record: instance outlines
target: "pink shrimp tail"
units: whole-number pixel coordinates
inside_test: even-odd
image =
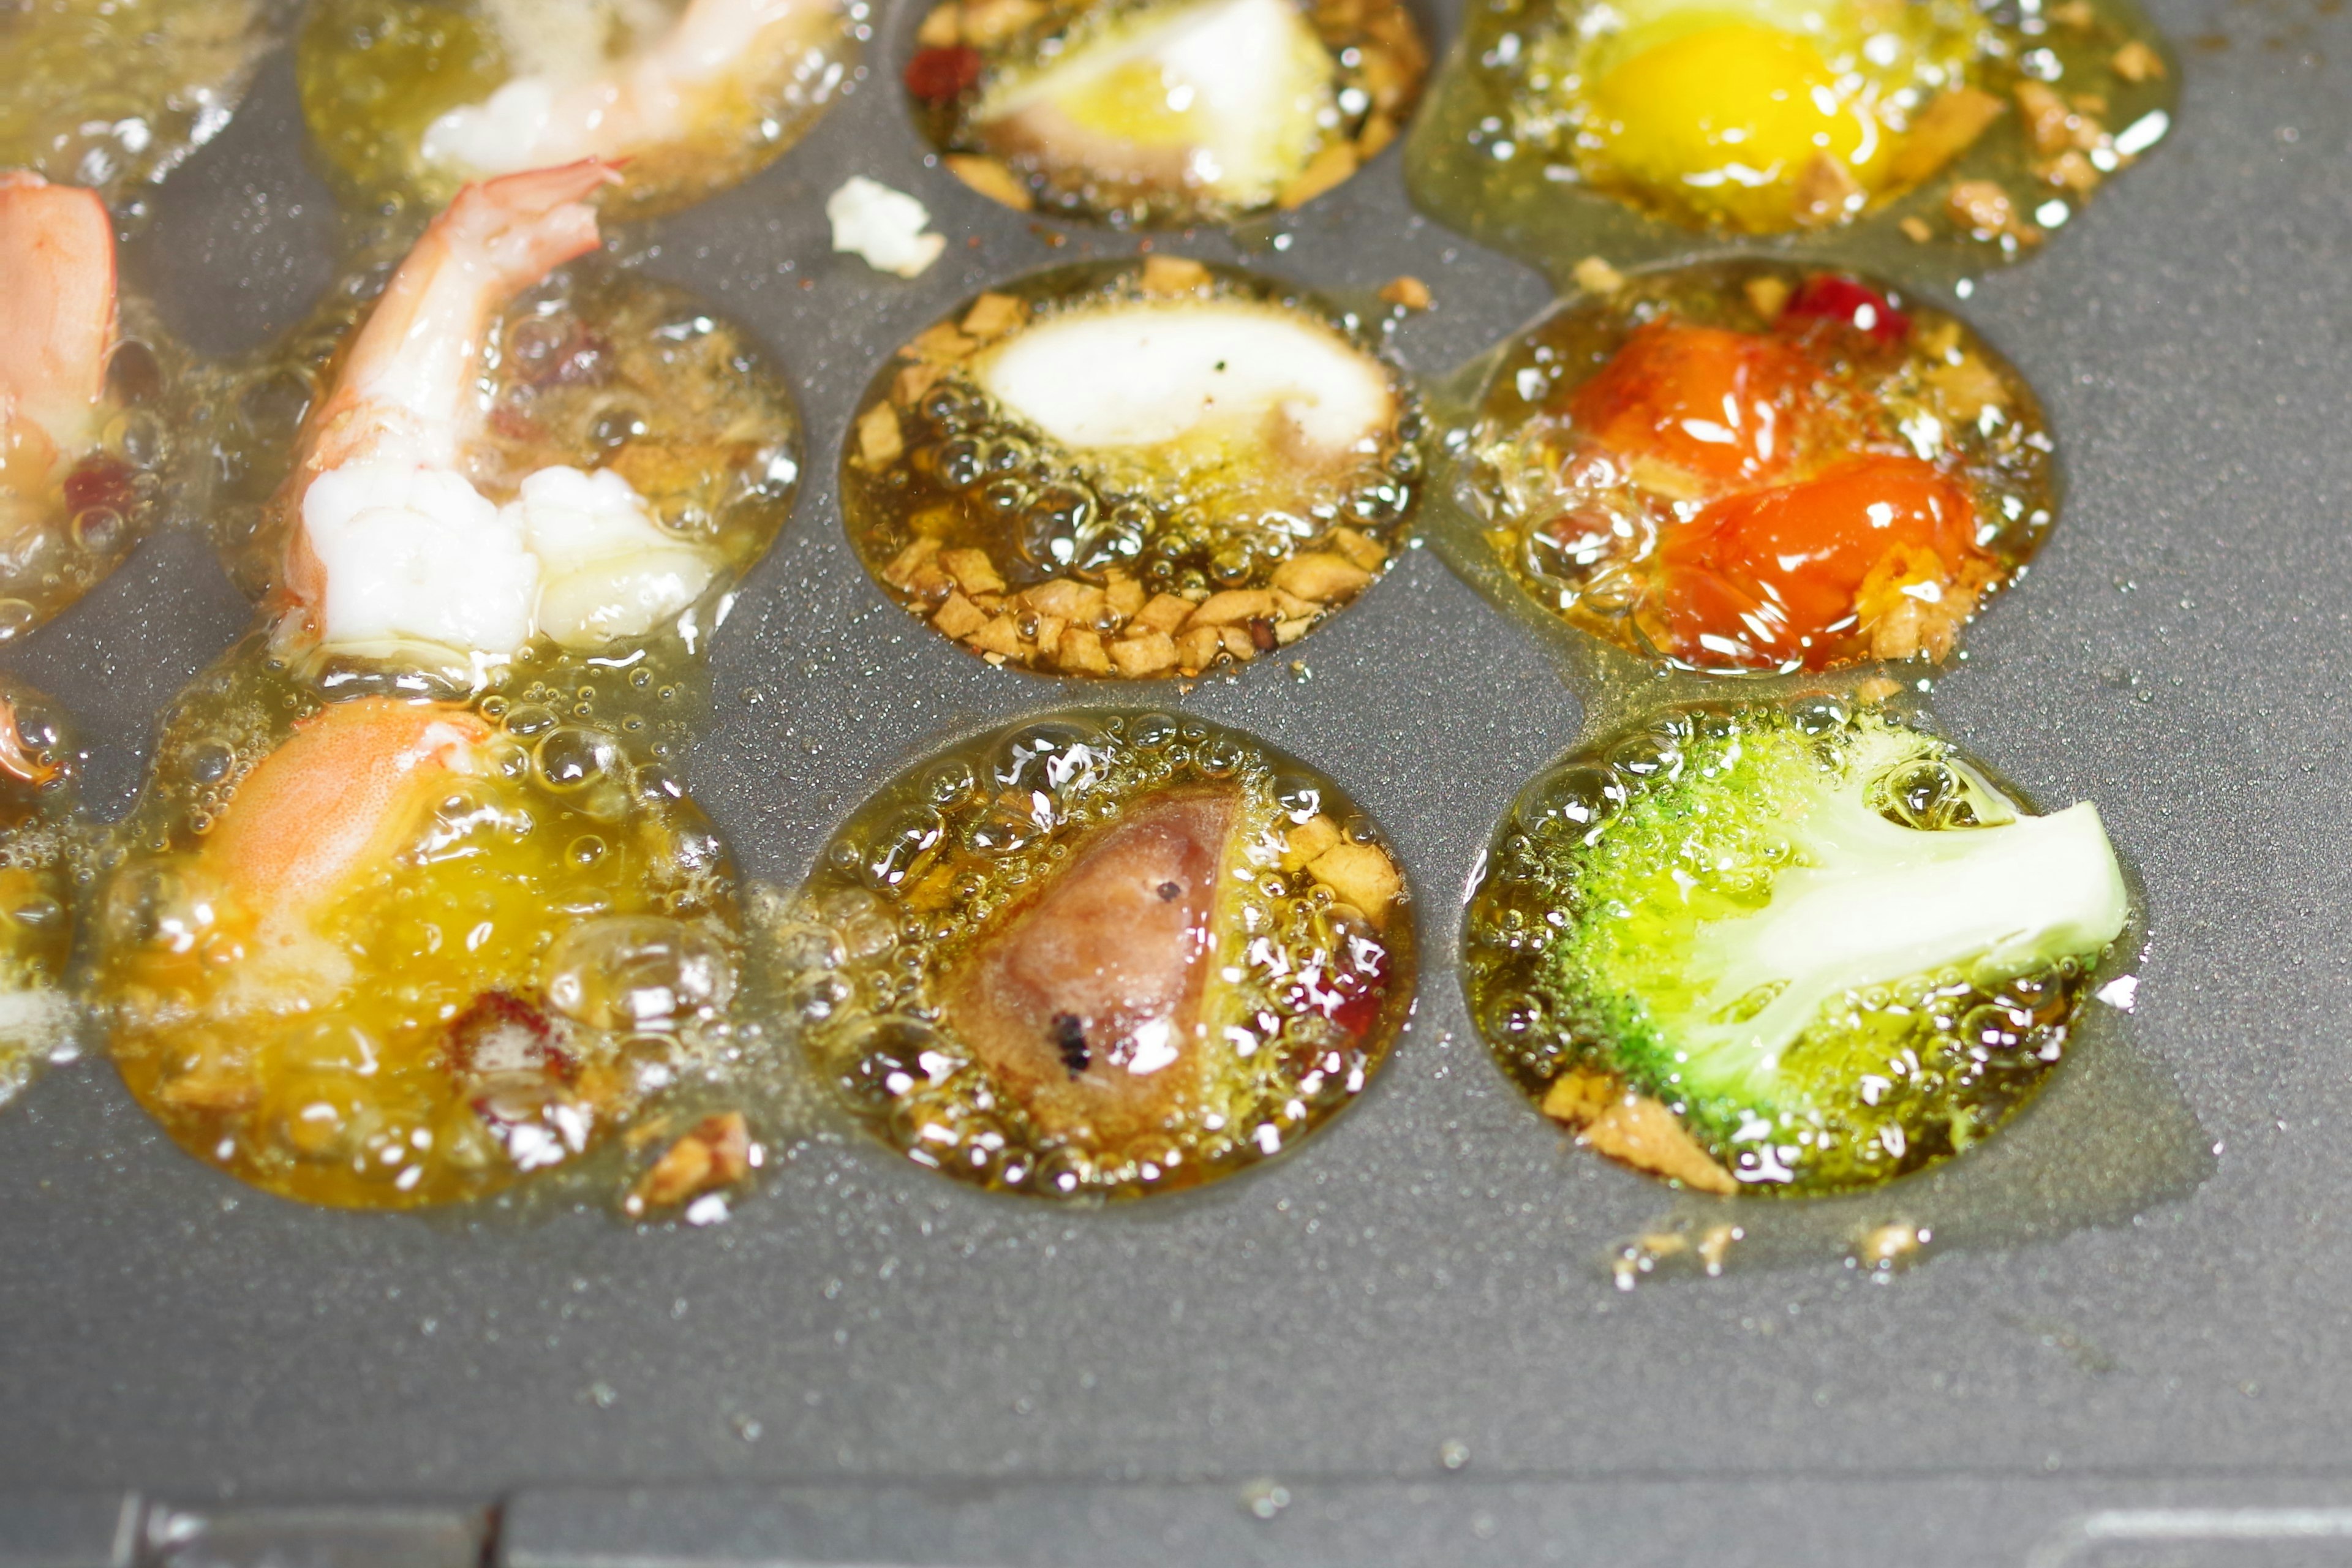
[[[205,847],[206,860],[252,905],[278,918],[316,908],[368,868],[397,854],[434,791],[453,775],[478,774],[491,730],[479,717],[461,707],[369,697],[333,706],[306,721],[241,783]]]
[[[107,357],[115,335],[116,277],[112,226],[102,200],[90,191],[52,184],[28,170],[0,171],[0,427],[21,416],[62,445],[79,438],[77,428],[103,394]]]
[[[557,267],[595,248],[601,243],[595,212],[584,200],[603,186],[621,182],[620,168],[611,160],[591,158],[558,167],[522,172],[465,186],[435,221],[427,243],[436,235],[453,248],[463,248],[491,262],[500,294],[509,296],[534,284]]]

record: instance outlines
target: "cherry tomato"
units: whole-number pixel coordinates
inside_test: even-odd
[[[980,79],[983,63],[978,51],[966,46],[922,48],[910,58],[905,71],[905,84],[910,95],[924,102],[945,102],[971,89]]]
[[[1973,505],[1966,489],[1931,465],[1915,458],[1872,455],[1848,459],[1809,479],[1730,497],[1710,504],[1689,522],[1669,531],[1660,548],[1658,601],[1675,653],[1695,662],[1777,666],[1795,659],[1818,669],[1837,657],[1839,635],[1853,629],[1856,595],[1873,571],[1902,552],[1901,567],[1941,566],[1940,584],[1949,584],[1976,550]]]
[[[1907,338],[1911,329],[1910,317],[1895,309],[1884,295],[1853,279],[1823,272],[1808,278],[1787,302],[1782,320],[1828,319],[1840,322],[1883,343],[1899,343]]]
[[[1573,391],[1569,413],[1580,430],[1615,456],[1662,461],[1721,487],[1769,483],[1786,473],[1794,460],[1798,431],[1814,405],[1810,388],[1821,373],[1802,350],[1776,338],[1662,320],[1637,329],[1600,373]]]

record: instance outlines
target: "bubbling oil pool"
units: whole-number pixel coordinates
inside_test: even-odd
[[[10,676],[0,675],[0,698],[11,758],[34,776],[20,776],[15,766],[0,773],[0,1108],[23,1089],[42,1067],[74,1056],[79,1006],[68,988],[80,891],[92,877],[91,840],[80,819],[77,792],[79,760],[72,731],[58,710],[45,696]]]
[[[915,766],[864,805],[831,840],[771,940],[782,993],[799,1015],[807,1057],[862,1124],[910,1159],[984,1188],[1057,1197],[1130,1197],[1191,1187],[1271,1156],[1304,1139],[1362,1092],[1412,1006],[1412,906],[1395,889],[1382,910],[1350,907],[1297,852],[1301,834],[1373,849],[1393,867],[1374,826],[1324,775],[1233,730],[1168,713],[1079,711],[975,737]],[[1083,1115],[1073,1129],[1041,1119],[1042,1089],[1028,1098],[973,1046],[956,977],[996,936],[1017,939],[1024,906],[1080,873],[1087,849],[1154,802],[1207,789],[1234,796],[1234,825],[1223,838],[1208,921],[1207,975],[1197,1038],[1156,1071],[1198,1074],[1194,1089],[1121,1131]],[[1064,1065],[1075,1083],[1087,1064],[1082,1035]]]
[[[1406,145],[1406,179],[1415,205],[1449,226],[1547,272],[1564,293],[1578,262],[1593,256],[1623,267],[1689,256],[1727,236],[1653,215],[1584,181],[1568,153],[1521,141],[1522,112],[1512,88],[1538,53],[1533,45],[1550,6],[1522,0],[1474,0],[1462,32],[1439,70]],[[1780,233],[1727,237],[1744,248],[1863,268],[1919,283],[1949,283],[2020,258],[2061,239],[2021,240],[2014,230],[1977,237],[1955,228],[1943,210],[1949,185],[1981,181],[2015,193],[2021,226],[2046,236],[2069,221],[2091,193],[2053,182],[2032,166],[2042,157],[2010,112],[1945,166],[1903,195],[1870,205],[1850,221]],[[2170,130],[2180,72],[2166,41],[2133,0],[2087,0],[2065,7],[2023,0],[2004,10],[2011,34],[1989,84],[2005,92],[2017,82],[2054,86],[2100,107],[2099,119],[2116,131],[2093,183],[2160,142]],[[2156,63],[2143,80],[2129,80],[2112,68],[2111,53],[2127,43],[2144,47]],[[2058,24],[2061,10],[2088,25]]]
[[[104,882],[93,968],[119,1065],[133,1091],[189,1151],[271,1191],[328,1205],[400,1206],[490,1197],[491,1206],[531,1214],[620,1177],[701,1110],[736,1110],[761,1097],[742,1083],[767,1035],[732,1005],[748,990],[740,906],[727,854],[675,773],[707,704],[702,656],[733,589],[788,516],[799,473],[799,426],[788,393],[746,337],[678,289],[592,265],[565,270],[512,303],[498,322],[474,395],[486,423],[471,475],[488,495],[510,495],[524,474],[555,463],[618,469],[664,527],[717,558],[717,580],[691,609],[646,637],[572,653],[539,640],[478,682],[311,648],[288,659],[261,627],[187,690],[169,713],[150,783],[130,818],[95,841]],[[306,921],[361,967],[361,980],[298,1019],[252,1016],[234,982],[253,937],[203,855],[235,811],[237,789],[306,723],[335,725],[389,698],[411,704],[423,695],[481,743],[483,775],[453,779],[394,856]],[[331,296],[315,320],[271,351],[215,373],[196,389],[221,417],[229,467],[211,521],[231,574],[257,596],[269,587],[292,521],[270,504],[306,406],[332,383],[339,348],[384,277],[377,268]],[[371,963],[400,982],[370,986]]]
[[[619,59],[667,28],[682,5],[665,0],[598,0],[589,6],[559,8],[520,0],[326,0],[311,8],[297,41],[298,86],[306,122],[327,167],[347,198],[373,204],[391,197],[436,206],[456,194],[462,176],[423,161],[422,142],[426,128],[446,111],[486,100],[513,75],[545,71],[562,81]],[[812,125],[853,72],[867,12],[862,0],[849,0],[826,35],[758,93],[733,82],[723,84],[693,129],[676,143],[638,149],[630,160],[626,183],[599,202],[608,219],[638,219],[670,212],[739,183],[780,156]],[[569,37],[526,37],[547,28],[570,29]]]

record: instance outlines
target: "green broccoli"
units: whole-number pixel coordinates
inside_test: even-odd
[[[1556,1092],[1549,1108],[1587,1126],[1617,1092],[1662,1102],[1709,1159],[1750,1190],[1824,1192],[1880,1182],[1968,1147],[2032,1094],[2059,1058],[2087,975],[2126,925],[2129,896],[2095,806],[2037,817],[1945,742],[1880,711],[1813,697],[1795,703],[1681,710],[1532,786],[1501,832],[1472,907],[1468,979],[1482,1022],[1523,1081]],[[1654,1111],[1633,1142],[1655,1144]]]

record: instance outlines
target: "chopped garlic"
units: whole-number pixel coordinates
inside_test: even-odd
[[[874,268],[907,278],[918,276],[937,260],[947,246],[944,236],[924,232],[930,219],[928,211],[917,198],[862,176],[853,176],[829,197],[825,211],[832,226],[835,251],[856,253]]]

